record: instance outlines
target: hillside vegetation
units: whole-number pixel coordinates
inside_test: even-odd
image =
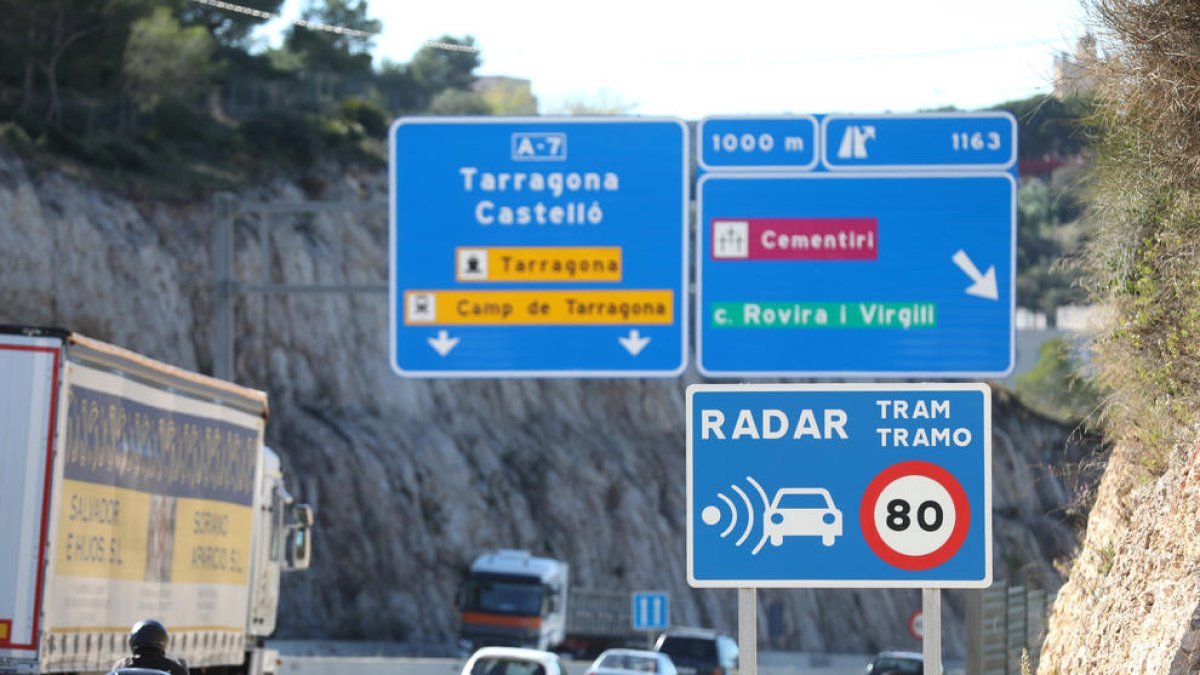
[[[1092,189],[1089,218],[1097,230],[1086,255],[1089,289],[1094,299],[1115,309],[1114,320],[1097,344],[1099,378],[1114,394],[1107,409],[1113,434],[1144,448],[1151,468],[1165,469],[1166,454],[1197,419],[1200,400],[1200,192],[1200,4],[1185,1],[1131,2],[1127,0],[1097,0],[1093,7],[1109,57],[1098,66],[1098,122],[1102,131]]]
[[[409,63],[373,64],[371,52],[380,22],[369,18],[367,0],[324,0],[307,4],[301,23],[287,28],[281,47],[264,49],[253,32],[283,5],[283,0],[245,0],[243,4],[264,14],[251,16],[187,0],[0,0],[0,137],[25,154],[78,160],[98,177],[131,192],[179,197],[231,188],[257,174],[281,168],[304,171],[316,163],[340,160],[381,166],[385,157],[383,139],[391,118],[406,113],[495,113],[534,112],[536,104],[526,92],[500,89],[487,95],[473,91],[479,56],[470,39],[445,36],[418,51]],[[341,33],[318,29],[320,25],[337,26]]]
[[[1085,540],[1057,602],[1039,672],[1060,674],[1083,672],[1200,673],[1200,545],[1194,524],[1200,516],[1197,423],[1200,419],[1200,201],[1200,4],[1190,0],[1092,0],[1089,7],[1102,54],[1095,68],[1098,138],[1085,218],[1094,230],[1082,260],[1086,286],[1093,300],[1108,307],[1110,320],[1093,341],[1095,377],[1105,392],[1103,415],[1106,432],[1116,443],[1089,519]]]

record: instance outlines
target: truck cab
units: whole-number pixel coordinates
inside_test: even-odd
[[[256,483],[254,539],[252,545],[250,608],[246,630],[247,635],[262,638],[274,633],[279,599],[280,578],[281,572],[298,571],[309,568],[311,549],[309,530],[314,522],[310,505],[298,503],[286,489],[280,459],[270,447],[263,446]]]
[[[545,650],[560,643],[564,639],[569,571],[569,565],[563,561],[532,556],[528,551],[504,549],[482,555],[473,562],[458,596],[461,613],[460,646],[468,650],[486,646],[528,647]]]

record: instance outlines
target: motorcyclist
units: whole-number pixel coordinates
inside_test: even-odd
[[[165,655],[169,635],[162,623],[152,619],[137,622],[130,631],[129,643],[133,656],[123,658],[114,665],[112,670],[116,671],[123,668],[142,668],[159,670],[174,675],[189,675],[189,670],[183,658]]]

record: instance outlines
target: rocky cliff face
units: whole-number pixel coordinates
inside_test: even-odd
[[[1200,518],[1200,443],[1193,442],[1176,448],[1161,464],[1133,447],[1115,448],[1099,489],[1082,548],[1056,604],[1038,673],[1057,674],[1086,672],[1200,674],[1200,547],[1193,533]]]
[[[257,295],[241,295],[237,302],[236,380],[269,391],[272,411],[267,440],[281,452],[299,495],[317,507],[315,568],[286,578],[279,634],[288,637],[388,639],[427,643],[447,643],[458,629],[453,594],[467,563],[484,548],[517,547],[570,560],[578,586],[623,591],[649,587],[671,591],[674,623],[736,628],[736,594],[732,591],[693,591],[685,585],[684,389],[696,376],[665,380],[556,380],[414,381],[397,379],[387,367],[387,298],[383,295]],[[34,172],[0,148],[0,322],[62,325],[184,367],[212,371],[212,240],[215,211],[212,201],[169,205],[112,196],[86,181],[54,171]],[[1077,499],[1076,468],[1092,450],[1066,429],[1030,412],[999,390],[995,398],[995,576],[1055,588],[1062,582],[1051,561],[1067,557],[1077,544],[1067,512]],[[256,218],[243,217],[237,231],[235,276],[240,280],[300,283],[380,283],[387,279],[386,214],[323,213],[276,217],[262,240]],[[760,599],[762,634],[776,648],[864,652],[887,647],[918,647],[905,630],[906,617],[921,604],[917,591],[763,591]],[[387,193],[382,171],[328,170],[320,177],[325,199],[383,199]],[[298,185],[282,178],[240,191],[238,200],[306,199]],[[948,592],[944,633],[946,653],[962,654],[961,596]]]

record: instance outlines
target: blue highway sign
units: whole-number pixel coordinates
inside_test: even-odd
[[[817,146],[826,163],[809,171],[784,171],[750,147],[731,144],[744,160],[736,165],[712,164],[698,182],[695,318],[699,370],[708,376],[999,377],[1011,371],[1014,359],[1016,184],[1012,162],[1016,139],[1011,115],[989,113],[977,116],[823,117]],[[719,126],[702,123],[702,135],[753,139],[778,133],[756,118],[718,119]],[[970,159],[955,165],[951,139],[962,133]],[[844,144],[845,166],[830,163]],[[699,142],[701,155],[709,157],[705,136]],[[795,123],[801,129],[811,118],[799,115]]]
[[[645,118],[456,118],[416,117],[398,119],[391,128],[391,365],[399,375],[420,377],[609,376],[674,376],[686,366],[688,158],[687,128],[680,120]]]
[[[843,115],[827,115],[821,121],[823,138],[822,163],[831,170],[912,169],[1011,169],[1016,163],[1016,119],[1007,112],[971,113],[851,116]]]
[[[631,594],[631,625],[633,630],[646,631],[659,631],[664,630],[670,625],[669,614],[669,593],[661,591],[639,591]]]
[[[697,133],[697,156],[701,170],[751,170],[758,169],[807,170],[816,166],[818,158],[818,122],[814,116],[798,115],[794,116],[732,117],[707,117],[700,122]]]
[[[689,583],[695,587],[870,587],[977,588],[989,586],[992,577],[990,388],[983,384],[795,384],[787,385],[692,385],[687,391],[687,558]]]

